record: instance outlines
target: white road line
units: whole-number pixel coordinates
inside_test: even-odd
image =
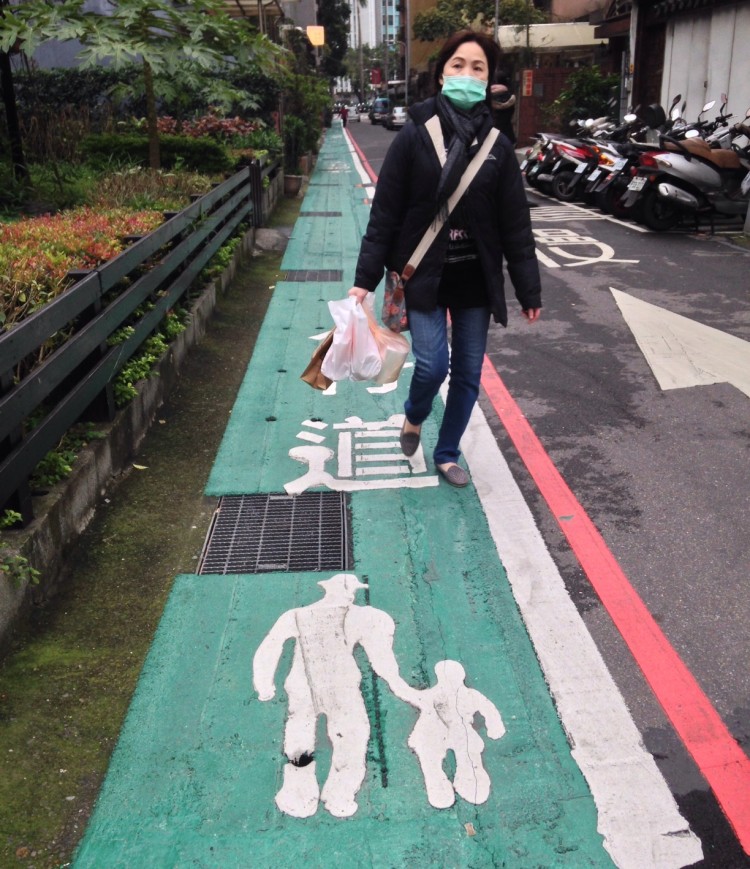
[[[484,416],[477,405],[461,443],[499,555],[552,694],[575,759],[588,784],[598,810],[598,828],[613,862],[622,869],[678,869],[703,859],[701,843],[689,828],[652,756],[646,750],[624,700],[572,600]]]
[[[576,205],[572,203],[565,203],[553,197],[547,195],[535,189],[530,188],[534,195],[541,197],[550,201],[559,202],[560,207],[566,207],[582,213],[578,219],[602,219],[641,233],[650,233],[650,230],[631,221],[624,221],[607,214],[597,214],[582,206]],[[563,220],[567,219],[562,213],[559,219]],[[553,219],[545,215],[542,219],[545,220]],[[532,208],[531,213],[533,222],[534,216],[534,209]]]
[[[537,248],[536,252],[538,260],[543,264],[549,268],[560,268],[560,265]]]

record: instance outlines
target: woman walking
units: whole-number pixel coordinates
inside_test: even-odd
[[[504,260],[524,317],[533,324],[541,313],[541,286],[527,202],[516,156],[510,142],[500,134],[474,178],[404,289],[415,364],[405,409],[405,421],[400,440],[404,455],[414,455],[420,443],[422,422],[430,415],[434,399],[450,369],[450,379],[444,415],[433,457],[437,471],[452,486],[467,486],[471,477],[458,463],[460,442],[477,398],[490,318],[506,327],[507,317],[502,266]],[[465,30],[449,38],[438,55],[434,78],[437,95],[409,109],[410,120],[396,137],[387,154],[380,175],[350,294],[361,302],[381,282],[384,268],[401,274],[428,226],[448,214],[448,199],[493,126],[488,87],[498,65],[500,50],[487,35]],[[437,115],[446,152],[442,167],[426,123]],[[448,316],[451,335],[449,352]]]

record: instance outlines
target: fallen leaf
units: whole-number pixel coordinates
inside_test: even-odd
[[[465,826],[466,831],[469,836],[473,836],[476,834],[476,830],[471,822],[467,822],[464,826]]]
[[[137,464],[133,464],[132,468],[139,470],[143,470],[148,469],[147,466],[145,466]]]

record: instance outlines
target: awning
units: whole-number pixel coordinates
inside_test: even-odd
[[[225,0],[224,4],[229,15],[233,18],[242,18],[255,19],[259,18],[261,8],[263,18],[272,18],[283,17],[284,14],[279,3],[275,0]]]
[[[498,36],[500,45],[503,51],[508,52],[524,50],[528,44],[530,48],[538,50],[557,50],[569,48],[593,46],[599,44],[602,38],[595,36],[595,28],[587,23],[572,23],[548,24],[537,24],[526,27],[520,27],[516,25],[506,25],[498,28]]]

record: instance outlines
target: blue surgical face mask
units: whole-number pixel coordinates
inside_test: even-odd
[[[453,75],[455,76],[445,76],[442,85],[442,94],[460,109],[467,110],[472,108],[485,99],[487,90],[487,83],[472,76]]]

